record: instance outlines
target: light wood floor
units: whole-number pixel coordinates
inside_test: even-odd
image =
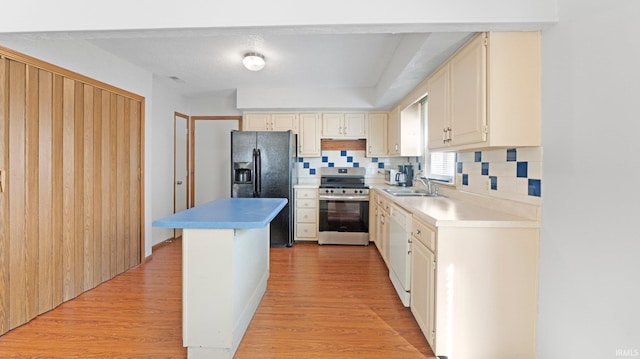
[[[435,358],[408,309],[403,307],[387,277],[388,273],[374,246],[322,246],[302,243],[290,248],[271,248],[271,273],[266,294],[234,358]],[[151,259],[69,302],[0,337],[0,358],[6,358],[132,358],[185,358],[186,350],[181,346],[181,240],[156,249]]]

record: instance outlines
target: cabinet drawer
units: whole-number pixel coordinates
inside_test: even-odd
[[[429,227],[425,224],[421,222],[414,219],[412,229],[413,236],[417,239],[429,249],[435,252],[436,248],[436,232]]]
[[[296,222],[315,223],[316,223],[316,208],[312,209],[300,208],[302,209],[297,209],[296,214],[297,214],[296,218]]]
[[[380,198],[379,203],[379,207],[383,210],[388,213],[390,212],[390,205],[389,201],[381,197]]]
[[[317,197],[317,189],[296,189],[296,198],[299,199],[316,199]]]
[[[317,236],[317,227],[315,223],[296,223],[296,236],[298,237],[311,238],[316,238]]]
[[[317,206],[317,202],[319,202],[315,199],[297,199],[296,202],[296,208],[316,208]]]

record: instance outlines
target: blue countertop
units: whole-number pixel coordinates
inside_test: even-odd
[[[153,221],[152,225],[157,227],[174,228],[224,229],[239,229],[262,228],[271,222],[287,203],[287,199],[281,198],[225,198],[203,204],[169,216],[159,219]]]

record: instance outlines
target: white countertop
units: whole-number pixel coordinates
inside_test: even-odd
[[[393,196],[381,189],[392,187],[385,185],[371,185],[371,189],[378,189],[379,194],[390,200],[424,221],[434,226],[441,227],[494,227],[527,228],[539,228],[540,225],[538,221],[520,217],[453,198],[443,197]]]

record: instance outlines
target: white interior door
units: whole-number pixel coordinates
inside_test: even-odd
[[[231,170],[230,131],[239,129],[239,122],[235,119],[217,119],[198,119],[194,120],[194,205],[198,205],[221,198],[226,198],[230,197],[231,185]]]
[[[174,213],[182,211],[188,208],[188,117],[177,113],[174,116]],[[182,229],[174,229],[174,238],[182,235]]]

